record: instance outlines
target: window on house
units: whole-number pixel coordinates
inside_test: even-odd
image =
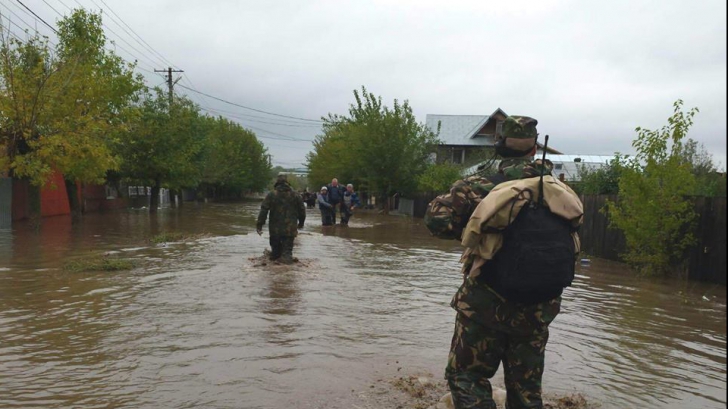
[[[437,160],[437,153],[435,152],[431,152],[429,156],[429,163],[431,164],[435,164]]]
[[[503,125],[504,121],[497,121],[496,126],[496,135],[502,135]]]
[[[462,164],[464,161],[465,153],[464,149],[453,149],[452,154],[452,163],[457,164]]]

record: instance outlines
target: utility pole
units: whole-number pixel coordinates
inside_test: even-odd
[[[165,70],[160,70],[154,69],[154,72],[165,72],[165,75],[169,89],[168,94],[168,101],[169,105],[168,110],[171,119],[172,114],[173,96],[174,96],[173,89],[174,85],[182,78],[180,76],[175,80],[172,79],[173,73],[182,73],[182,70],[173,70],[170,66]],[[180,191],[180,195],[178,199],[177,192],[173,190],[170,190],[170,198],[172,206],[181,207],[183,202],[182,191]],[[157,189],[156,195],[158,196],[152,198],[150,205],[150,211],[156,212],[156,204],[159,193]],[[152,189],[152,195],[155,196],[155,189]]]
[[[154,69],[154,72],[163,72],[167,74],[165,76],[167,81],[169,90],[169,96],[168,94],[170,110],[173,102],[173,88],[176,83],[182,78],[180,76],[175,80],[172,79],[172,73],[181,73],[185,71],[181,70],[173,70],[170,66],[165,70],[160,70]]]

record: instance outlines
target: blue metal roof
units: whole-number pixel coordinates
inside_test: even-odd
[[[473,137],[485,124],[490,116],[486,115],[449,115],[427,114],[426,119],[426,126],[434,132],[437,132],[438,120],[441,124],[439,138],[443,145],[452,145],[487,146],[493,144],[493,138],[481,137]]]

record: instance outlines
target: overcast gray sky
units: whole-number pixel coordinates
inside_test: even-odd
[[[674,101],[683,98],[686,108],[700,108],[689,136],[704,144],[724,169],[726,161],[726,2],[722,0],[610,1],[441,1],[419,0],[374,1],[92,0],[21,0],[50,25],[71,8],[103,9],[107,36],[118,45],[117,52],[126,59],[136,59],[150,86],[163,84],[163,78],[150,72],[172,64],[185,71],[179,84],[240,105],[285,116],[315,120],[329,113],[345,114],[353,100],[352,90],[365,86],[391,106],[393,99],[408,100],[421,123],[427,114],[489,114],[499,107],[509,114],[529,115],[539,120],[539,133],[551,135],[550,145],[567,154],[596,154],[631,153],[636,126],[654,129],[665,125]],[[177,87],[206,109],[229,116],[255,132],[267,146],[275,165],[300,166],[313,145],[309,142],[321,129],[313,122],[274,116],[222,103]],[[23,9],[16,0],[0,0],[0,13],[22,27],[21,19],[44,33],[51,32]]]

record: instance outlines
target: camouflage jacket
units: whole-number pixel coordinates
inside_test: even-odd
[[[526,306],[509,302],[475,277],[470,277],[466,275],[463,283],[456,293],[451,302],[451,307],[460,313],[483,325],[501,330],[510,333],[523,335],[536,334],[544,331],[560,310],[560,297],[542,303]],[[499,169],[507,180],[513,180],[540,176],[543,161],[539,160],[534,161],[523,159],[506,159],[501,162]],[[481,188],[485,195],[495,187],[496,183],[489,183],[486,178],[486,182],[481,183]],[[544,175],[550,175],[553,165],[547,159],[544,169]],[[465,260],[466,264],[472,264],[472,260]]]
[[[273,191],[269,192],[263,201],[257,221],[257,228],[262,229],[270,212],[269,231],[271,236],[297,236],[297,225],[303,225],[306,217],[306,210],[302,199],[300,195],[294,191],[288,183],[277,183]]]

